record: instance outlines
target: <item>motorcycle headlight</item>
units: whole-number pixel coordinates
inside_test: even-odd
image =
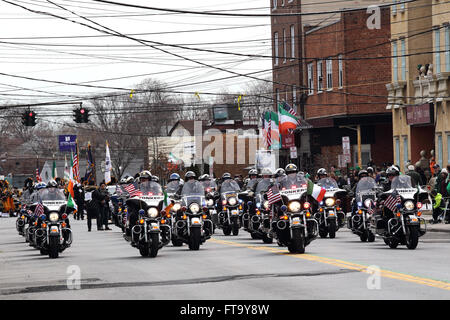
[[[333,198],[327,198],[325,201],[326,206],[330,207],[334,206],[335,202],[335,199]]]
[[[189,207],[190,211],[193,213],[198,213],[200,210],[200,206],[196,203],[192,203]]]
[[[269,209],[269,202],[267,201],[265,201],[263,205],[266,210]]]
[[[413,201],[409,200],[405,202],[404,205],[405,209],[408,210],[414,210],[415,206]]]
[[[294,212],[299,212],[301,210],[301,206],[300,202],[296,201],[293,201],[289,203],[288,207],[289,211]]]
[[[228,204],[232,206],[236,205],[237,203],[237,199],[234,197],[230,197],[228,200]]]
[[[365,207],[368,208],[372,205],[371,204],[372,200],[370,199],[366,199],[364,202]]]
[[[214,203],[213,199],[208,199],[206,202],[208,206],[213,206]]]
[[[57,213],[50,213],[49,218],[49,219],[51,222],[55,222],[59,220],[59,214]]]
[[[178,212],[181,208],[181,207],[180,203],[175,203],[172,208],[173,211]]]
[[[158,213],[158,212],[157,208],[151,207],[153,208],[148,209],[147,214],[148,212],[148,216],[151,218],[153,218],[157,217]]]

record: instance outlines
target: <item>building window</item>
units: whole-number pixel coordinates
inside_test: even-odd
[[[399,138],[395,138],[395,163],[396,165],[400,165],[400,142]]]
[[[292,102],[293,108],[296,104],[297,100],[297,96],[296,89],[297,89],[295,85],[294,84],[292,91],[293,89],[292,94]]]
[[[273,0],[273,10],[277,9],[277,0]]]
[[[274,34],[274,40],[275,56],[275,63],[273,64],[278,65],[278,58],[279,52],[278,48],[279,48],[278,34],[276,31]]]
[[[318,87],[318,92],[321,92],[323,89],[323,79],[322,64],[322,60],[319,60],[317,63],[317,69]]]
[[[409,159],[408,158],[408,137],[406,136],[407,137],[403,137],[403,160],[405,165],[406,165]]]
[[[445,28],[445,48],[446,66],[446,71],[449,72],[450,70],[450,25],[446,25]]]
[[[279,89],[276,89],[276,105],[278,108],[278,104],[280,101]]]
[[[291,27],[290,25],[291,48],[291,58],[295,58],[295,28],[293,24]]]
[[[450,134],[447,134],[447,163],[450,163]]]
[[[393,4],[391,8],[392,8],[392,14],[395,15],[397,14],[397,5],[396,7],[397,0],[393,0]]]
[[[405,81],[406,81],[406,43],[405,39],[401,39],[401,52],[402,58],[401,56],[402,72],[402,80]]]
[[[313,63],[309,63],[307,67],[308,86],[308,94],[310,95],[314,94],[314,84]]]
[[[339,88],[342,88],[343,86],[343,64],[342,55],[339,55],[339,61],[338,59],[339,65],[339,77],[338,82]]]
[[[330,90],[332,90],[333,86],[333,81],[332,62],[334,60],[330,59],[327,59],[326,61],[326,65],[327,83],[327,88]]]
[[[397,48],[397,43],[395,40],[393,43],[393,78],[394,82],[397,82],[398,80],[398,62],[397,53],[398,55]]]
[[[285,2],[284,0],[281,0],[281,6],[284,6]]]
[[[435,32],[435,50],[434,48],[435,54],[435,73],[440,73],[441,71],[441,67],[440,52],[440,29],[436,29]]]
[[[401,2],[400,8],[401,12],[404,12],[405,10],[405,0],[400,0]]]
[[[287,30],[283,29],[283,53],[284,57],[283,62],[286,63],[287,59],[287,44],[286,31]]]
[[[443,165],[443,146],[442,135],[438,135],[437,139],[438,141],[438,162],[437,162],[442,169]]]

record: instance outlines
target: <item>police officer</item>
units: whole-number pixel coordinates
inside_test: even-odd
[[[100,188],[93,191],[92,196],[92,201],[94,206],[97,213],[97,230],[101,231],[104,230],[112,230],[108,226],[108,212],[109,208],[108,205],[109,199],[109,195],[105,183],[101,183]],[[106,227],[103,229],[103,225]]]
[[[77,205],[77,212],[75,215],[75,219],[80,220],[84,220],[84,216],[85,198],[85,192],[83,187],[82,184],[78,183],[74,186],[74,199]]]

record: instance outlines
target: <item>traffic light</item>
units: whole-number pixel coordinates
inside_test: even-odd
[[[36,124],[36,115],[34,111],[25,111],[22,116],[22,122],[24,126],[35,126]]]
[[[77,123],[88,123],[89,114],[89,110],[85,108],[81,107],[80,107],[74,110],[74,121]]]

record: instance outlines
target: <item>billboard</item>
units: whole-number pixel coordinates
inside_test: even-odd
[[[242,111],[238,110],[238,108],[236,105],[228,104],[220,104],[222,105],[217,105],[213,107],[213,114],[214,120],[218,121],[229,120],[241,120],[243,119],[243,115]]]

